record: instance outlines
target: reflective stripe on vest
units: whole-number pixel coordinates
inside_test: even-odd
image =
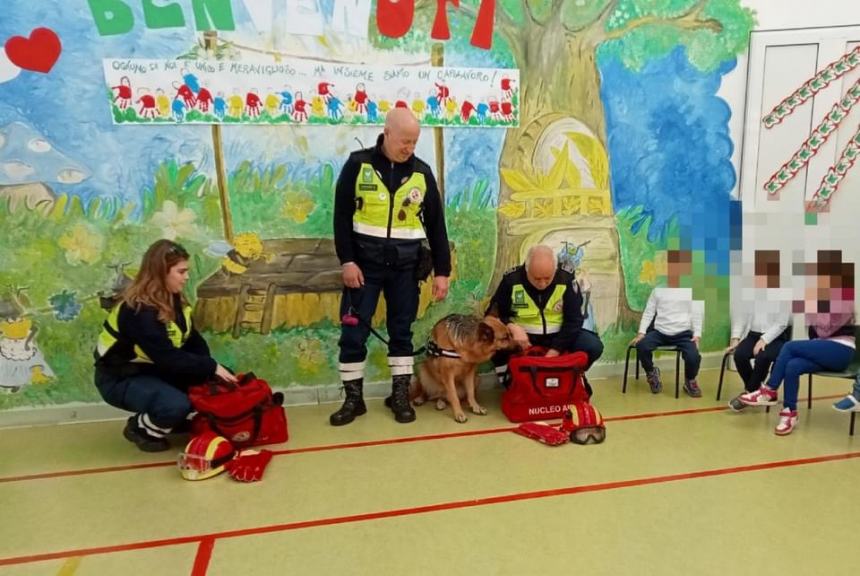
[[[370,163],[361,163],[359,174],[355,184],[356,209],[353,218],[353,230],[359,233],[382,238],[421,239],[426,237],[422,224],[419,218],[419,212],[427,190],[427,183],[423,174],[416,171],[394,192],[393,201],[389,190]]]
[[[114,307],[104,323],[97,342],[97,355],[102,358],[122,337],[118,327],[118,317],[122,302]],[[183,314],[185,321],[186,331],[182,330],[176,322],[171,321],[166,324],[167,335],[174,347],[179,348],[186,342],[190,334],[192,325],[191,321],[192,307],[183,305]],[[153,362],[138,345],[134,345],[135,356],[130,362],[147,363]]]
[[[522,284],[515,284],[512,289],[512,308],[516,315],[516,323],[522,327],[526,333],[539,335],[552,334],[558,333],[561,329],[563,318],[563,296],[566,288],[566,284],[557,284],[542,311],[529,295],[525,288]]]

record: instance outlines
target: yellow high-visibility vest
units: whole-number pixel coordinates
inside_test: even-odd
[[[512,308],[516,315],[516,323],[524,329],[526,333],[540,335],[558,333],[561,329],[563,318],[563,296],[566,289],[566,284],[557,284],[542,311],[535,301],[530,297],[523,284],[515,284],[512,288]]]
[[[123,338],[119,331],[118,320],[120,308],[124,304],[120,303],[114,307],[108,317],[103,324],[102,330],[98,338],[96,351],[99,357],[103,357],[119,340]],[[184,332],[177,323],[173,321],[166,323],[167,335],[174,347],[181,348],[187,340],[190,335],[192,327],[191,320],[192,310],[191,306],[184,306],[182,311],[185,321],[186,328]],[[144,363],[152,363],[152,361],[139,346],[134,345],[135,358],[130,361]]]
[[[417,171],[395,191],[392,200],[390,191],[370,163],[361,163],[359,174],[355,184],[356,209],[353,218],[353,230],[358,233],[381,238],[414,239],[419,240],[426,237],[424,229],[419,217],[420,208],[426,194],[427,186],[425,176]]]

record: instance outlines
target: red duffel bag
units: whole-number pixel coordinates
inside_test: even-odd
[[[222,382],[213,382],[191,387],[189,391],[189,397],[192,405],[197,412],[192,421],[192,434],[196,436],[209,430],[225,438],[238,448],[260,445],[280,443],[287,441],[288,435],[286,415],[283,406],[283,394],[279,392],[274,394],[266,381],[258,378],[252,373],[236,375],[239,379],[238,384],[229,384]]]
[[[546,358],[546,348],[532,347],[520,354],[512,356],[508,363],[511,379],[511,384],[502,396],[501,408],[506,417],[513,422],[517,422],[561,418],[566,406],[575,402],[588,402],[588,395],[583,383],[582,374],[588,362],[587,355],[582,351]]]

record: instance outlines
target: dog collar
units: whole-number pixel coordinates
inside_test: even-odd
[[[441,348],[436,342],[431,339],[428,342],[426,346],[426,355],[433,357],[438,357],[459,358],[462,356],[454,350],[445,349]]]

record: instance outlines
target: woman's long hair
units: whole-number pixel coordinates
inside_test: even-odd
[[[155,242],[147,250],[142,259],[140,269],[133,282],[124,292],[122,298],[126,305],[138,312],[143,305],[150,306],[158,310],[158,319],[165,323],[175,320],[174,296],[168,290],[166,286],[166,277],[172,267],[183,260],[189,260],[189,254],[182,246],[169,240],[162,239]],[[180,295],[184,304],[184,296]]]

